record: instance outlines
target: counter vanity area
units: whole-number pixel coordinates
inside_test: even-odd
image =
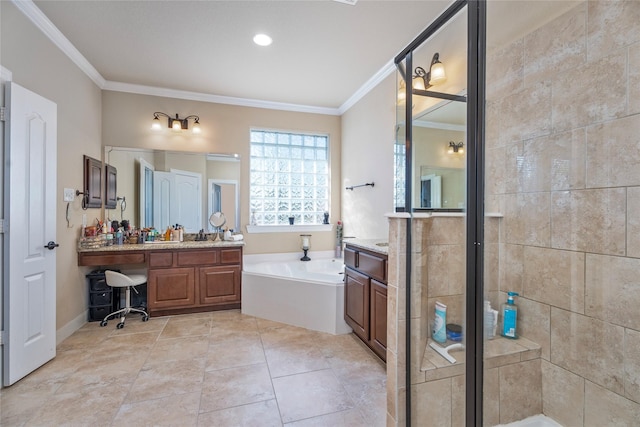
[[[241,282],[243,241],[185,241],[183,242],[156,242],[140,244],[129,244],[108,246],[94,249],[78,248],[78,265],[103,268],[147,268],[147,309],[150,316],[156,316],[241,308]]]
[[[386,361],[387,333],[387,291],[388,269],[387,265],[388,253],[388,244],[386,240],[378,239],[355,239],[347,241],[344,253],[345,275],[345,321],[353,329],[354,333],[384,361]]]

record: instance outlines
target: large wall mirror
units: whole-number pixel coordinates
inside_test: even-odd
[[[396,142],[394,147],[395,173],[394,201],[397,211],[405,211],[408,207],[413,211],[433,210],[460,211],[465,210],[466,196],[466,131],[467,105],[466,101],[467,71],[466,8],[453,17],[426,41],[412,52],[411,69],[407,70],[407,57],[399,61],[397,78],[398,84]],[[427,81],[424,72],[432,72],[436,63],[444,67],[446,77]],[[407,123],[409,119],[411,127],[411,152],[406,153]],[[407,108],[408,93],[411,94],[411,109]],[[411,185],[406,185],[405,179],[411,179]],[[406,168],[410,166],[411,170],[408,177]],[[409,188],[412,194],[404,194]]]
[[[465,180],[466,114],[466,103],[457,101],[441,101],[415,118],[413,130],[414,144],[413,184],[414,192],[412,205],[416,210],[425,209],[438,209],[455,210],[464,208],[465,198]]]
[[[213,212],[223,212],[226,218],[226,225],[231,229],[240,229],[239,189],[240,183],[240,161],[236,155],[182,152],[106,146],[105,151],[104,162],[116,168],[118,173],[117,196],[119,201],[114,210],[107,210],[107,215],[110,219],[129,220],[131,224],[141,228],[154,227],[159,230],[164,230],[168,225],[183,224],[187,233],[195,233],[200,230],[213,231],[208,219]],[[122,201],[124,197],[126,209],[122,210]]]

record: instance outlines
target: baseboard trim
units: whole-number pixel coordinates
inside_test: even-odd
[[[86,310],[69,322],[61,328],[56,331],[56,345],[58,345],[63,341],[70,336],[76,331],[82,327],[87,322],[88,316],[88,310]]]

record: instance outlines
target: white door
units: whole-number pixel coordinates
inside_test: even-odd
[[[6,224],[4,247],[4,324],[8,342],[4,346],[4,361],[3,382],[5,386],[11,385],[54,357],[56,353],[56,232],[55,228],[56,216],[57,106],[52,102],[14,83],[9,83],[6,92],[10,120],[5,125],[5,154],[4,187],[5,197],[4,212]]]
[[[138,223],[140,228],[150,227],[154,226],[154,220],[153,216],[154,212],[153,203],[153,181],[154,166],[152,165],[142,158],[139,158],[140,167],[139,172],[140,176],[139,195],[139,221]],[[159,224],[158,226],[161,231],[163,225]]]
[[[171,169],[171,172],[175,175],[176,191],[175,207],[177,217],[176,222],[184,226],[185,232],[192,233],[196,233],[203,228],[202,213],[202,199],[203,199],[201,186],[202,180],[202,175],[198,173]]]
[[[167,226],[176,224],[177,220],[176,211],[176,202],[175,175],[169,172],[157,171],[153,171],[153,219],[155,228],[160,231],[165,230]],[[149,227],[151,224],[147,224]]]

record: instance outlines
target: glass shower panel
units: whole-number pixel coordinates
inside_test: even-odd
[[[420,88],[413,91],[411,103],[411,144],[408,177],[411,181],[408,204],[411,208],[407,243],[410,248],[410,272],[406,322],[410,330],[410,360],[411,426],[460,426],[465,424],[465,365],[466,273],[465,250],[466,220],[465,211],[466,189],[466,114],[467,14],[463,8],[430,37],[413,51],[411,56],[413,89],[425,83],[420,68],[428,70],[436,55],[446,69],[446,81],[431,81],[432,86],[425,91]]]
[[[490,340],[491,328],[485,328],[484,425],[511,423],[540,413],[564,426],[603,425],[638,425],[640,410],[640,312],[637,307],[640,302],[640,229],[638,219],[640,212],[640,171],[636,164],[640,154],[640,123],[636,72],[640,22],[628,17],[640,15],[640,2],[488,2],[487,15],[486,139],[484,288],[486,301],[499,313],[496,336]],[[530,20],[519,25],[520,31],[506,35],[501,27],[490,24],[499,17],[524,17],[516,10],[527,8]],[[513,328],[517,339],[502,337]],[[507,304],[509,292],[517,293],[512,304]],[[509,316],[517,308],[515,327]],[[613,27],[619,36],[610,38]]]

